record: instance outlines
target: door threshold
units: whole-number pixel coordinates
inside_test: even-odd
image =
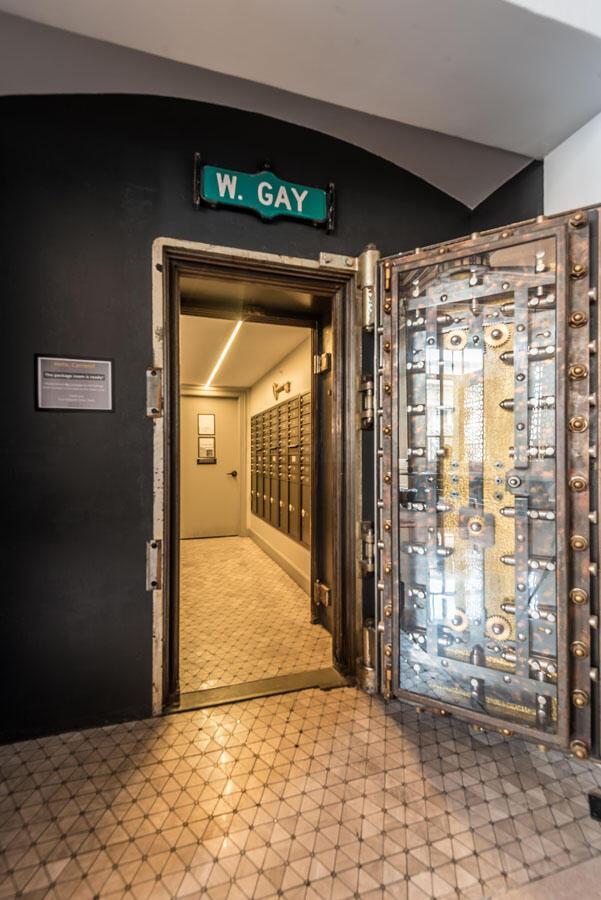
[[[326,690],[348,686],[354,683],[353,679],[345,677],[333,668],[328,668],[272,677],[244,683],[185,693],[180,696],[179,702],[165,709],[165,714],[180,712],[238,702],[261,697],[315,688]]]

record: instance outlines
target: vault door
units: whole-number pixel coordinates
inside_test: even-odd
[[[538,222],[390,259],[383,263],[379,312],[380,499],[379,572],[384,692],[423,704],[445,715],[451,712],[507,733],[529,734],[547,745],[571,746],[579,756],[588,753],[591,741],[590,690],[590,640],[591,512],[589,492],[596,431],[591,415],[589,346],[591,322],[590,235],[596,212]]]

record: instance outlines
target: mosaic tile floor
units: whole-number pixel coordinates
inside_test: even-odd
[[[330,635],[320,625],[311,625],[309,596],[249,538],[225,537],[181,541],[180,656],[180,689],[181,693],[243,683],[269,677],[327,668],[332,665],[332,648]]]
[[[65,900],[130,897],[137,900],[206,897],[212,900],[327,900],[400,900],[499,897],[507,890],[601,854],[601,825],[588,818],[586,791],[601,786],[601,769],[554,753],[545,754],[518,741],[473,737],[464,724],[426,715],[372,698],[351,687],[327,692],[312,690],[0,747],[0,774],[3,779],[0,801],[1,897],[58,898]]]

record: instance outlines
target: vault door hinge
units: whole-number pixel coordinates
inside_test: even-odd
[[[146,369],[146,416],[152,418],[157,418],[163,415],[163,396],[162,369],[155,367],[150,367]]]
[[[364,375],[361,380],[359,391],[360,404],[359,402],[361,427],[364,430],[368,430],[374,427],[374,381],[372,375]]]
[[[147,542],[146,590],[151,591],[157,590],[162,588],[162,541],[153,539]]]
[[[331,588],[325,583],[318,579],[314,582],[313,589],[313,596],[314,604],[317,606],[329,607],[331,604]]]
[[[370,333],[374,329],[377,280],[377,263],[381,255],[374,244],[368,244],[359,257],[358,272],[358,286],[361,293],[362,319],[362,328]]]
[[[375,570],[375,531],[373,522],[363,521],[361,524],[361,540],[362,546],[361,567],[363,574],[372,574]]]
[[[331,367],[331,355],[328,351],[324,353],[314,355],[314,363],[313,368],[314,374],[322,374],[329,371]]]

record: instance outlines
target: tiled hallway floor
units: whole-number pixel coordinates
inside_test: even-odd
[[[249,538],[225,537],[181,541],[180,658],[180,689],[182,693],[242,683],[275,676],[327,668],[332,665],[332,648],[330,634],[320,626],[310,624],[310,598],[284,571]]]
[[[1,791],[2,897],[53,898],[196,898],[266,898],[362,900],[493,897],[601,853],[601,826],[588,818],[586,793],[601,784],[601,769],[557,754],[546,754],[517,741],[475,739],[461,722],[427,716],[346,688],[324,693],[312,690],[0,747]]]

